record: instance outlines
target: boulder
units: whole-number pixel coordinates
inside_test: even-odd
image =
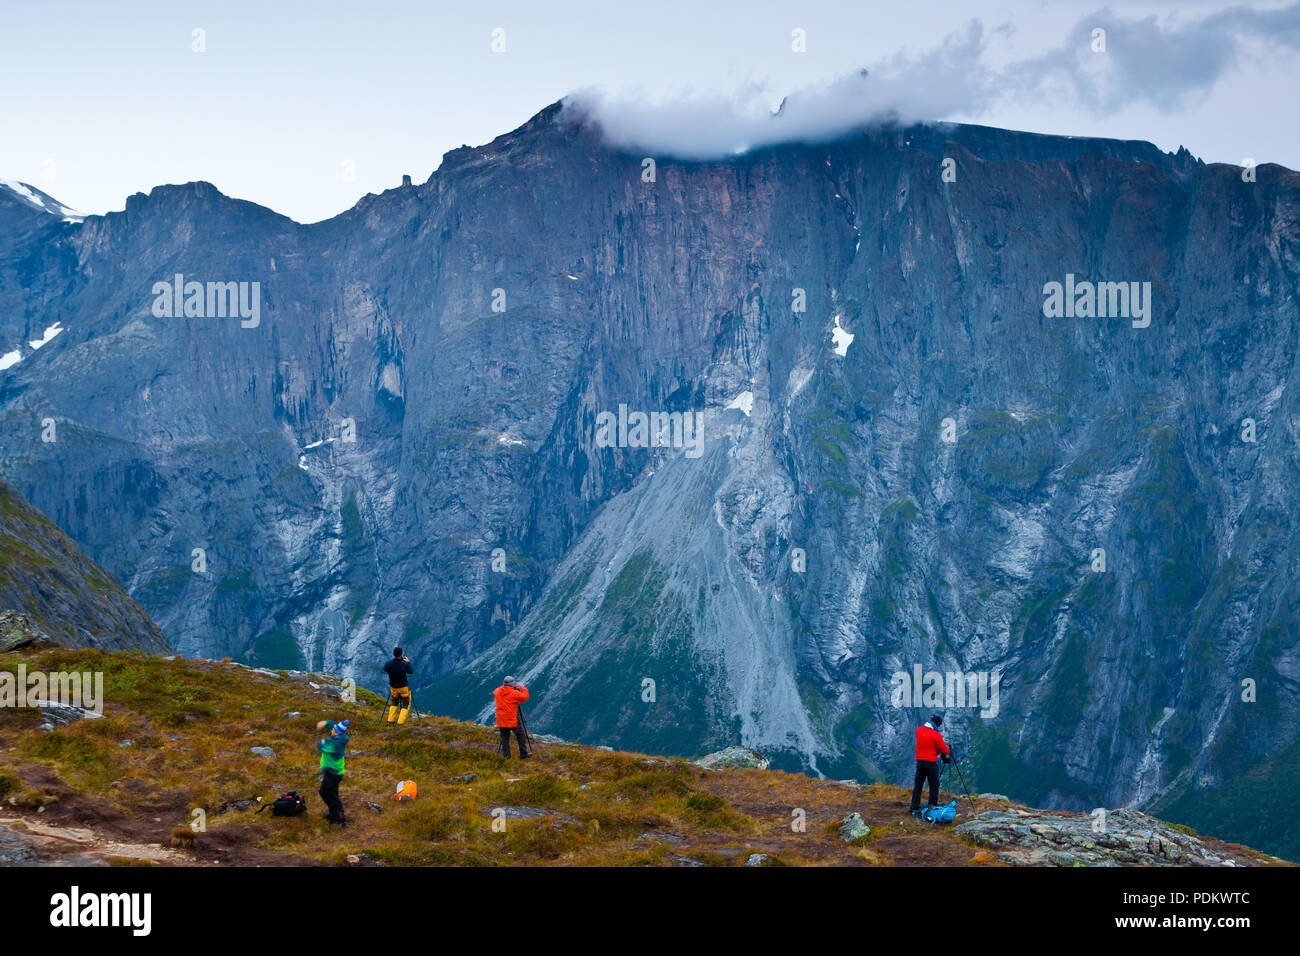
[[[770,762],[763,754],[747,748],[736,746],[731,746],[693,761],[695,765],[709,770],[726,769],[768,769]]]
[[[277,756],[276,752],[271,747],[265,746],[254,746],[249,749],[249,752],[255,755],[267,758],[276,758]]]
[[[855,812],[843,818],[839,831],[842,840],[849,843],[869,837],[871,830],[859,813]]]

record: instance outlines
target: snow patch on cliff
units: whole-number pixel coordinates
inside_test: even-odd
[[[842,357],[846,356],[847,352],[855,337],[855,335],[842,328],[840,322],[840,316],[834,316],[834,328],[831,332],[835,354]]]
[[[29,346],[34,350],[39,349],[51,341],[64,330],[59,322],[57,322],[47,328],[40,339],[28,341]]]
[[[754,393],[748,390],[743,392],[729,403],[726,407],[728,409],[740,409],[747,417],[751,415],[754,407]]]
[[[28,185],[17,181],[0,179],[0,188],[8,189],[26,204],[45,212],[59,217],[66,222],[81,222],[86,217],[45,194],[41,193]]]

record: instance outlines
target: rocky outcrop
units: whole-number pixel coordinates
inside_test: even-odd
[[[743,747],[731,746],[693,761],[695,765],[708,769],[769,769],[770,761],[761,753]]]
[[[1013,808],[1006,811],[987,811],[955,827],[955,831],[979,846],[991,849],[999,862],[1028,866],[1251,866],[1260,864],[1259,855],[1209,839],[1133,810],[1096,811],[1090,816],[1069,816],[1037,813]]]
[[[0,612],[0,654],[44,643],[54,643],[36,624],[29,616],[15,611]]]

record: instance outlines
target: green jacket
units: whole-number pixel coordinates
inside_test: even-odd
[[[323,772],[327,770],[342,776],[344,772],[345,762],[345,751],[349,738],[347,734],[342,733],[335,737],[332,733],[336,722],[327,721],[325,730],[328,736],[318,742],[317,748],[321,753],[320,766]]]

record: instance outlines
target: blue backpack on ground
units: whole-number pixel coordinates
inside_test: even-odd
[[[921,819],[931,824],[950,823],[956,817],[956,801],[952,800],[949,804],[923,808],[919,814]]]

